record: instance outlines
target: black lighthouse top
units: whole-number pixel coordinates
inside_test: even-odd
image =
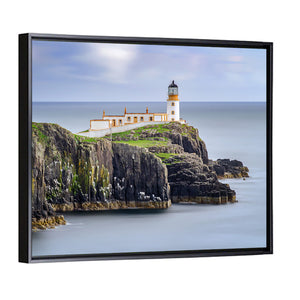
[[[174,79],[170,85],[169,85],[168,89],[168,93],[169,97],[171,95],[178,95],[178,86],[174,83]]]
[[[178,86],[174,83],[174,79],[170,85],[169,84],[169,89],[170,87],[174,87],[178,88]]]

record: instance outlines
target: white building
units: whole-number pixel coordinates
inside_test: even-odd
[[[127,130],[128,125],[132,124],[136,125],[135,127],[148,125],[154,122],[155,124],[161,122],[163,123],[175,121],[177,122],[184,123],[186,122],[180,118],[180,110],[178,94],[178,86],[172,81],[168,88],[167,113],[149,113],[148,108],[146,108],[146,113],[127,113],[125,106],[124,115],[106,115],[104,110],[103,112],[102,119],[96,119],[90,120],[90,126],[89,131],[96,131],[108,129],[118,127],[124,127],[124,130]],[[120,132],[120,130],[117,131]]]

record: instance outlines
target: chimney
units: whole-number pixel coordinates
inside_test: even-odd
[[[148,106],[146,109],[146,113],[148,114]]]
[[[105,110],[103,110],[103,113],[102,120],[105,116]]]

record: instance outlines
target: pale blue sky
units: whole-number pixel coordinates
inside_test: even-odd
[[[171,81],[175,80],[179,87],[180,101],[220,101],[225,102],[266,101],[266,49],[260,49],[168,46],[113,44],[66,42],[43,41],[33,40],[33,102],[77,101],[82,102],[89,101],[165,101],[167,97],[167,88]]]

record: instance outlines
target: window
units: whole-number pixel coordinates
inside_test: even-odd
[[[175,103],[173,101],[171,105],[174,106],[175,106]]]
[[[174,117],[173,119],[172,117],[172,121],[175,121]]]
[[[131,117],[127,117],[127,121],[130,122],[131,121]]]
[[[122,121],[123,120],[119,119],[119,125],[122,125]]]
[[[174,115],[175,113],[175,111],[172,111],[171,114]]]
[[[153,117],[151,115],[150,117],[150,121],[153,121]]]
[[[140,117],[140,121],[143,122],[144,121],[144,117]]]
[[[112,121],[112,126],[115,127],[116,125],[116,120],[114,118]]]

